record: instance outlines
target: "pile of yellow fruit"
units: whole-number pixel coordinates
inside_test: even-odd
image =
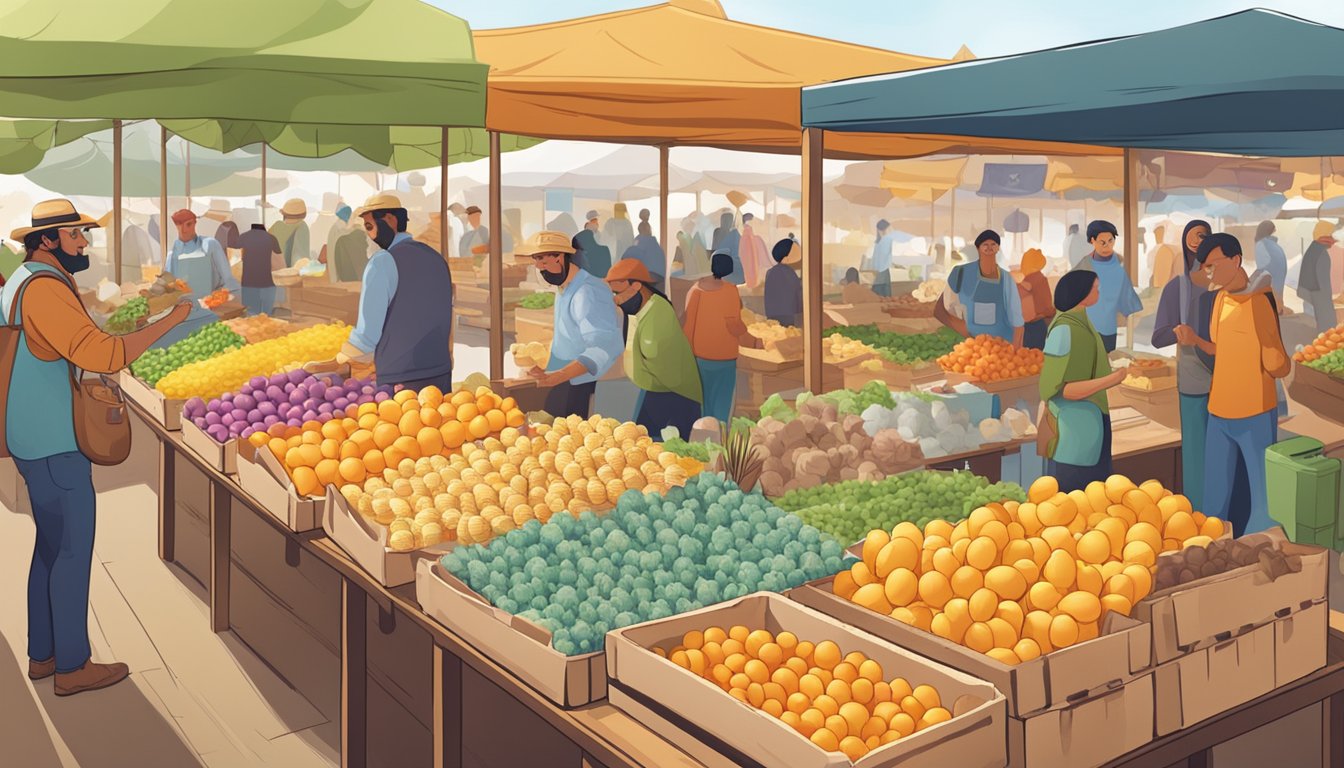
[[[764,319],[759,321],[748,323],[747,330],[750,335],[762,341],[779,341],[789,338],[801,336],[801,330],[795,327],[782,325],[777,320]]]
[[[522,426],[525,420],[512,397],[502,399],[482,386],[474,393],[464,389],[447,398],[433,385],[419,391],[403,390],[383,402],[348,406],[345,418],[335,418],[324,423],[308,422],[295,434],[283,439],[259,431],[248,438],[255,447],[269,449],[285,466],[299,496],[321,496],[327,485],[363,484],[369,477],[380,477],[387,471],[397,472],[403,461],[456,453],[464,444]]]
[[[736,699],[776,717],[823,750],[843,753],[853,762],[874,749],[953,718],[936,689],[926,684],[913,687],[901,677],[888,680],[880,663],[855,650],[846,656],[834,641],[804,642],[787,630],[775,635],[764,629],[752,630],[739,625],[726,630],[716,627],[686,633],[681,644],[670,650],[655,647],[653,652],[714,683]]]
[[[264,313],[225,321],[225,325],[246,340],[249,344],[253,344],[281,337],[290,333],[293,329],[289,322],[271,317]]]
[[[1010,502],[979,507],[956,525],[938,519],[922,530],[906,521],[887,531],[871,531],[863,544],[862,560],[834,578],[833,593],[841,597],[1011,665],[1097,637],[1102,619],[1110,610],[1129,616],[1135,604],[1151,593],[1156,559],[1160,553],[1209,544],[1224,533],[1223,521],[1193,511],[1186,496],[1172,494],[1152,479],[1137,487],[1128,478],[1114,475],[1083,490],[1060,494],[1056,479],[1043,476],[1030,487],[1028,503]]]
[[[351,328],[340,322],[310,327],[278,338],[247,345],[211,358],[186,365],[168,374],[157,382],[156,389],[169,399],[188,399],[195,397],[210,400],[226,392],[237,391],[254,376],[266,376],[311,362],[333,360],[348,338]]]
[[[867,355],[875,355],[876,351],[873,347],[863,342],[836,333],[828,336],[823,340],[823,361],[830,364],[842,363],[851,359]]]
[[[465,544],[484,543],[534,519],[546,523],[554,513],[609,510],[627,490],[662,493],[672,486],[680,486],[703,468],[700,462],[664,450],[638,425],[595,416],[586,420],[573,415],[534,428],[535,435],[526,436],[511,428],[440,462],[403,462],[361,482],[351,482],[340,489],[353,508],[372,521],[389,526],[400,518],[416,518],[433,510],[446,540]]]

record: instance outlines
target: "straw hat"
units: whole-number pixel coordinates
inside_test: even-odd
[[[41,202],[34,206],[31,216],[31,226],[17,229],[11,232],[11,239],[21,242],[28,235],[34,232],[65,227],[101,227],[97,220],[78,212],[70,201],[65,199],[56,199]]]
[[[1338,225],[1332,223],[1328,221],[1318,221],[1313,230],[1312,240],[1318,240],[1327,237],[1333,238],[1333,233],[1338,229]]]
[[[281,214],[285,216],[298,217],[303,217],[307,215],[307,210],[305,202],[301,199],[297,198],[292,198],[284,203],[280,210]]]
[[[655,283],[647,268],[639,259],[631,258],[623,258],[610,268],[605,278],[606,282],[610,283],[614,281],[634,281],[649,284]]]
[[[355,216],[360,217],[367,213],[404,208],[403,204],[397,196],[391,193],[385,192],[379,192],[367,199],[365,205],[355,211]]]
[[[740,208],[751,199],[749,196],[742,192],[737,190],[731,190],[726,195],[727,200],[732,204],[734,208]]]
[[[204,218],[220,221],[227,221],[232,215],[232,209],[227,200],[219,198],[216,198],[211,200],[207,211],[203,214]]]
[[[514,256],[530,256],[547,253],[557,253],[574,254],[576,250],[572,247],[570,238],[563,233],[555,231],[539,231],[528,238],[522,245],[515,248]]]

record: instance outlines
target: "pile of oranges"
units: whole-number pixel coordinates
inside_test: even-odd
[[[381,475],[387,467],[397,468],[404,459],[453,455],[463,444],[500,434],[507,427],[521,427],[526,419],[513,398],[500,398],[484,386],[473,392],[463,389],[446,398],[437,387],[428,387],[419,391],[404,390],[381,402],[348,406],[345,417],[319,423],[314,421],[286,430],[283,436],[273,436],[265,432],[254,433],[249,439],[254,447],[268,449],[285,466],[299,496],[321,496],[327,485],[362,484],[368,477]]]
[[[1294,361],[1301,363],[1306,363],[1314,361],[1344,347],[1344,326],[1337,326],[1318,335],[1313,341],[1294,354]]]
[[[1043,351],[1017,347],[1007,341],[990,335],[979,335],[962,341],[950,352],[936,361],[944,371],[963,374],[981,381],[1000,381],[1039,375],[1044,361]]]
[[[880,663],[855,650],[846,655],[834,641],[802,641],[790,631],[772,632],[739,625],[727,629],[715,627],[687,632],[679,645],[669,650],[656,646],[653,652],[710,681],[735,698],[780,720],[826,752],[842,752],[853,762],[874,749],[953,718],[932,685],[912,685],[900,677],[888,679]]]

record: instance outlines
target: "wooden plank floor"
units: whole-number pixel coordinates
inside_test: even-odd
[[[99,515],[91,580],[89,629],[94,659],[125,661],[132,669],[131,679],[110,689],[60,699],[53,694],[51,679],[33,683],[26,676],[26,580],[34,533],[32,518],[0,505],[0,641],[0,763],[37,768],[49,766],[113,767],[126,766],[331,766],[339,763],[339,727],[266,666],[233,633],[211,633],[204,591],[179,568],[162,563],[157,556],[156,448],[151,435],[137,433],[131,460],[118,468],[94,472],[99,492]],[[0,476],[13,477],[12,468]]]

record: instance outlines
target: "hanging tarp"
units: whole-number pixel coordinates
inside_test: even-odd
[[[914,159],[887,162],[883,167],[880,182],[881,186],[894,196],[905,200],[929,202],[939,199],[950,190],[956,188],[960,183],[967,164],[967,157],[954,158]]]
[[[802,95],[803,124],[833,131],[955,135],[1010,140],[1066,141],[1105,146],[1203,151],[1268,156],[1315,156],[1337,153],[1344,144],[1344,71],[1337,52],[1344,49],[1344,30],[1265,10],[1252,10],[1156,32],[1006,57],[965,62],[914,72],[896,72],[806,88]]]
[[[977,194],[984,197],[1022,197],[1043,192],[1047,168],[1047,164],[997,163],[985,163],[981,184]]]
[[[112,128],[111,120],[71,121],[29,120],[0,120],[0,174],[22,174],[38,166],[47,152],[53,148],[68,144],[90,134]]]

